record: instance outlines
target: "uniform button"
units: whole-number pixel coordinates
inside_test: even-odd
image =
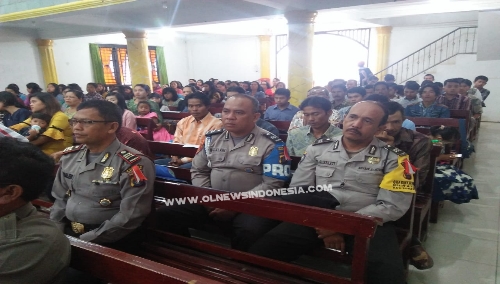
[[[223,179],[221,180],[225,182],[226,180],[227,179]]]

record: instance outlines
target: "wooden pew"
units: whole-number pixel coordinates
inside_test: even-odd
[[[215,104],[210,104],[210,106],[208,108],[209,112],[213,115],[217,114],[218,113],[222,113],[222,110],[224,106],[224,103],[213,103]]]
[[[279,131],[284,133],[288,133],[288,130],[290,126],[290,121],[278,121],[271,120],[267,121],[269,122],[275,126]]]
[[[459,119],[464,119],[465,121],[466,128],[467,132],[467,137],[471,140],[473,140],[473,129],[471,129],[472,112],[469,110],[450,110],[450,118]]]
[[[190,116],[190,114],[189,113],[177,112],[170,111],[168,112],[162,112],[162,116],[164,120],[180,120],[183,118]]]
[[[197,196],[204,199],[203,204],[210,206],[303,225],[328,229],[342,233],[355,236],[355,243],[352,258],[351,279],[345,278],[291,264],[265,258],[238,251],[203,241],[158,231],[153,228],[150,229],[150,234],[155,236],[152,241],[165,242],[198,250],[221,257],[227,257],[233,260],[270,269],[276,271],[325,283],[364,283],[365,277],[366,253],[368,249],[369,240],[374,234],[377,225],[381,224],[379,219],[348,212],[333,211],[319,208],[260,198],[238,199],[227,201],[214,201],[217,195],[228,193],[222,191],[160,181],[155,181],[155,192],[156,200],[189,197]],[[167,253],[155,260],[171,263],[177,261],[183,261],[187,265],[198,267],[200,272],[215,269],[209,261],[206,265],[199,265],[200,258],[195,258],[191,262],[181,259],[183,255],[173,256]],[[235,277],[241,269],[236,263],[232,263],[233,269],[226,268],[225,273],[231,274],[231,277]],[[149,247],[148,251],[158,251],[158,247]],[[255,283],[275,283],[273,282],[251,282]]]
[[[120,251],[84,241],[73,237],[67,236],[71,244],[71,267],[110,283],[132,284],[139,283],[149,284],[166,283],[222,283],[217,281],[200,276],[149,260]]]
[[[156,125],[152,119],[148,118],[141,118],[137,117],[136,119],[137,127],[147,131],[146,133],[142,132],[143,131],[140,132],[142,136],[148,140],[153,141],[153,131],[156,127]]]
[[[189,147],[184,147],[180,144],[175,144],[163,142],[153,141],[148,141],[149,147],[153,154],[173,155],[182,157],[186,157],[193,158],[198,150],[197,148]],[[191,176],[190,169],[185,169],[177,167],[169,166],[169,167],[175,174],[176,178],[190,182],[191,180]]]

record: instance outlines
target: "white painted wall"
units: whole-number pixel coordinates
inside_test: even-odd
[[[500,28],[499,30],[500,22],[500,11],[493,11],[489,12],[480,12],[478,22],[478,60],[500,60]]]
[[[44,90],[45,88],[39,57],[38,48],[35,42],[30,40],[23,40],[25,41],[4,42],[0,43],[0,90],[3,91],[8,84],[13,83],[18,85],[22,93],[26,93],[26,84],[30,82],[38,83]]]

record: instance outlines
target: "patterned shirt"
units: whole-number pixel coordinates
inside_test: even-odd
[[[419,103],[407,106],[405,109],[405,116],[410,117],[418,117],[441,118],[450,118],[450,111],[446,106],[435,103],[435,102],[428,107],[424,106],[423,102],[419,102]]]
[[[103,96],[100,94],[96,92],[97,93],[88,93],[84,95],[84,97],[83,101],[96,100],[104,100]]]
[[[471,108],[471,102],[469,98],[464,96],[457,95],[450,100],[446,99],[446,95],[441,95],[436,99],[436,103],[439,104],[445,105],[447,107],[451,110],[470,110]]]
[[[471,110],[473,115],[478,114],[482,114],[483,112],[482,100],[475,95],[468,93],[467,96],[471,102]]]
[[[303,111],[299,110],[292,119],[288,131],[289,134],[291,130],[305,126],[303,116],[304,118]],[[339,122],[339,112],[336,110],[332,110],[332,114],[329,118],[329,121],[331,125],[337,125]]]
[[[268,107],[266,111],[265,112],[264,119],[267,120],[287,121],[291,121],[294,116],[299,110],[296,106],[294,106],[289,103],[287,107],[283,109],[281,109],[276,105]]]
[[[343,102],[337,105],[333,104],[336,102],[332,102],[332,109],[337,110],[339,110],[346,107],[349,107],[350,105],[349,101],[345,100]]]
[[[302,126],[304,127],[297,128],[290,131],[286,141],[286,145],[290,156],[302,156],[305,152],[307,147],[315,142],[318,138],[315,138],[313,134],[310,126]],[[319,138],[332,138],[332,137],[342,135],[342,130],[337,127],[330,125],[326,132]]]
[[[338,112],[339,115],[338,116],[339,121],[343,121],[345,117],[346,114],[348,113],[352,106],[346,106],[348,107],[341,108]]]
[[[402,127],[400,131],[395,137],[394,146],[400,149],[408,154],[410,158],[410,162],[418,169],[417,174],[417,178],[415,181],[415,187],[418,193],[425,182],[427,174],[429,170],[430,164],[430,152],[432,148],[432,143],[428,137],[421,133],[403,128]]]
[[[409,100],[405,97],[397,101],[400,104],[405,108],[410,105],[417,104],[415,103],[421,102],[421,98],[418,98],[418,97],[412,100]]]

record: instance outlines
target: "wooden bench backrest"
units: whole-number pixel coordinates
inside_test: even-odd
[[[181,157],[186,157],[193,158],[195,155],[198,149],[197,148],[189,147],[185,147],[184,148],[182,144],[175,144],[163,142],[155,141],[148,141],[148,144],[151,151],[155,154],[173,155]]]
[[[432,194],[432,192],[434,184],[434,178],[436,166],[436,161],[442,150],[442,147],[435,144],[431,150],[430,157],[430,164],[428,174],[427,174],[425,182],[422,188],[422,192],[426,194]]]
[[[164,120],[180,120],[183,118],[190,116],[190,114],[189,113],[177,112],[162,112],[162,116]]]
[[[461,139],[465,139],[468,130],[464,127],[462,127],[466,125],[462,124],[466,121],[464,119],[446,118],[433,118],[411,117],[406,117],[410,120],[414,122],[416,126],[416,130],[421,133],[428,135],[430,132],[429,128],[432,126],[439,126],[441,125],[449,127],[457,128],[461,135]],[[462,148],[466,142],[458,141],[455,146],[458,153],[462,153]]]
[[[142,133],[141,131],[141,135],[145,138],[150,141],[154,140],[153,137],[153,131],[155,127],[156,129],[156,125],[152,119],[148,118],[141,118],[137,117],[136,119],[137,127],[140,128],[146,128],[147,132],[146,133]]]
[[[275,126],[280,132],[284,132],[287,133],[290,126],[290,121],[277,121],[271,120],[267,122],[269,122]]]
[[[162,283],[221,283],[216,281],[149,260],[120,251],[84,241],[73,237],[68,236],[72,247],[71,256],[71,267],[111,283],[122,283],[126,284],[139,283],[149,283],[153,284]]]

